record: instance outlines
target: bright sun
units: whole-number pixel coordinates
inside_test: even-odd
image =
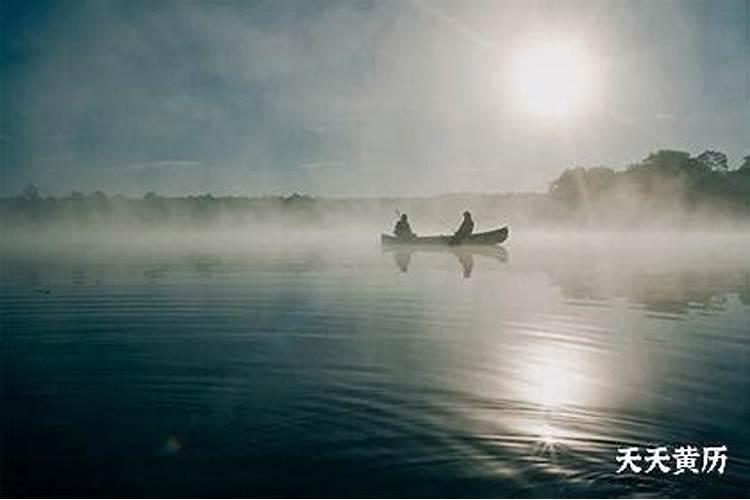
[[[514,96],[515,101],[524,109],[540,117],[555,118],[565,118],[583,111],[590,102],[593,90],[593,78],[592,65],[586,52],[578,45],[572,42],[541,43],[520,51],[513,62],[512,72]]]

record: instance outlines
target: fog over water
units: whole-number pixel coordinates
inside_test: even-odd
[[[369,227],[358,231],[84,234],[3,242],[1,307],[5,346],[4,431],[6,491],[18,494],[276,495],[281,494],[330,495],[548,496],[579,495],[741,495],[747,492],[750,469],[747,427],[750,356],[747,339],[750,316],[750,241],[745,235],[708,233],[589,233],[516,231],[500,250],[489,252],[433,251],[385,252]],[[729,460],[725,476],[615,475],[618,446],[727,444]]]

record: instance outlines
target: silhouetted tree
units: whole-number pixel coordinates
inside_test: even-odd
[[[21,194],[21,198],[30,201],[35,201],[39,200],[40,196],[39,191],[36,186],[32,184],[27,184],[24,188]]]
[[[695,158],[701,165],[710,170],[718,172],[728,172],[728,160],[726,155],[721,152],[713,150],[706,150]]]
[[[646,169],[661,171],[670,171],[672,172],[686,169],[695,164],[694,163],[688,152],[673,150],[660,150],[655,153],[652,153],[641,162],[640,166]]]
[[[630,166],[622,173],[603,167],[566,169],[551,185],[548,192],[551,201],[561,208],[567,209],[559,213],[561,218],[589,222],[604,221],[630,224],[658,214],[685,216],[696,211],[722,216],[750,213],[750,176],[740,172],[750,173],[750,158],[745,159],[744,170],[729,172],[726,154],[718,151],[708,150],[693,158],[686,152],[673,150],[661,150],[649,155],[641,162]]]
[[[167,217],[168,212],[166,199],[154,192],[148,192],[144,195],[142,203],[138,207],[139,218],[143,221],[149,223],[154,223],[164,221]]]

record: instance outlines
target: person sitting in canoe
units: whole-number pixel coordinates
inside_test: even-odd
[[[459,228],[454,234],[451,239],[451,244],[459,244],[468,237],[472,234],[474,227],[474,223],[471,216],[470,212],[467,211],[463,213],[463,220]]]
[[[402,213],[395,226],[394,230],[394,234],[398,239],[403,240],[409,240],[415,238],[416,234],[412,232],[411,228],[409,224],[407,215]]]

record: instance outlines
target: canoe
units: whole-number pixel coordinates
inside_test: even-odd
[[[431,245],[450,246],[495,245],[503,243],[507,239],[509,232],[508,226],[494,230],[480,233],[475,233],[469,236],[458,243],[452,242],[452,236],[446,235],[420,237],[416,237],[409,239],[401,239],[391,235],[385,234],[381,234],[381,243],[385,245]]]

